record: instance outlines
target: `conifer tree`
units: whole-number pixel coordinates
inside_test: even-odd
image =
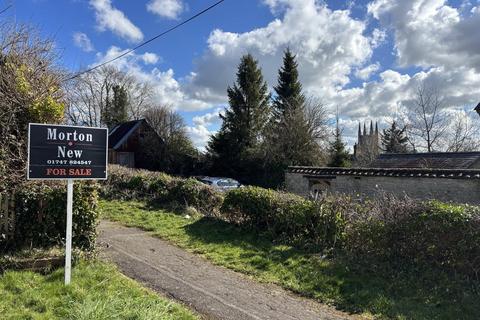
[[[338,120],[338,114],[336,119],[337,123],[334,136],[334,140],[330,144],[330,150],[329,148],[330,156],[330,161],[327,166],[334,167],[350,167],[350,155],[346,149],[346,145],[343,141],[341,131],[339,127]]]
[[[220,130],[209,142],[207,149],[213,161],[213,168],[215,173],[247,180],[259,174],[254,172],[260,163],[259,156],[259,145],[262,140],[264,128],[268,120],[270,111],[268,88],[257,62],[252,55],[248,54],[242,57],[238,67],[236,83],[227,89],[229,101],[229,107],[221,118],[223,122]]]
[[[280,118],[285,115],[285,114],[301,108],[305,103],[305,97],[302,92],[302,86],[299,80],[298,65],[296,61],[296,55],[295,57],[288,47],[284,54],[283,61],[283,65],[279,71],[278,78],[278,85],[274,88],[276,95],[274,102],[275,116]]]
[[[388,153],[407,153],[407,148],[408,138],[405,133],[406,127],[401,128],[397,127],[396,121],[393,121],[391,127],[383,130],[383,134],[381,136],[381,140],[382,146],[384,151]]]
[[[124,87],[117,85],[112,86],[113,94],[113,98],[107,97],[106,105],[103,116],[102,116],[104,124],[109,128],[112,128],[121,123],[128,121],[128,115],[127,110],[129,101],[128,100],[128,95]]]
[[[317,112],[313,109],[321,110],[324,106],[320,104],[312,105],[307,102],[302,90],[302,86],[299,79],[298,66],[295,55],[288,49],[284,52],[283,65],[279,71],[278,76],[278,85],[274,88],[276,94],[273,104],[273,115],[270,122],[266,144],[268,168],[269,172],[267,176],[272,179],[271,186],[279,185],[283,180],[283,173],[288,166],[295,165],[314,165],[319,164],[321,153],[317,133],[319,128],[316,124],[322,122],[317,119],[312,119],[312,114],[321,114],[321,112]]]

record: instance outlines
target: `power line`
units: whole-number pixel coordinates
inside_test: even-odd
[[[13,6],[12,4],[8,5],[7,7],[0,11],[0,15],[1,14],[5,12]]]
[[[151,42],[167,34],[184,25],[198,17],[217,6],[226,0],[220,0],[215,3],[199,12],[187,19],[178,24],[155,36],[134,47],[115,57],[86,70],[79,72],[72,76],[64,80],[65,81],[71,80],[79,76],[84,74],[95,70],[103,66],[119,59],[142,47]]]

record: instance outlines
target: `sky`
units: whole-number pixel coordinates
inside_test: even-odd
[[[480,101],[480,0],[371,0],[330,1],[300,0],[226,0],[222,4],[191,22],[113,63],[119,68],[132,74],[142,81],[150,81],[154,87],[156,103],[169,105],[183,116],[187,124],[187,131],[198,148],[203,149],[211,134],[219,130],[220,122],[219,114],[227,105],[226,88],[235,82],[236,69],[242,55],[250,53],[257,59],[270,89],[275,86],[283,52],[288,46],[297,56],[300,76],[306,96],[322,100],[333,120],[337,107],[344,136],[350,148],[356,140],[358,123],[372,120],[379,122],[380,129],[386,128],[393,119],[404,115],[412,105],[416,90],[421,82],[437,88],[444,99],[444,107],[452,117],[458,114],[480,121],[471,111]],[[12,20],[37,26],[42,35],[53,38],[61,55],[60,63],[73,72],[80,71],[117,55],[180,22],[212,4],[215,0],[13,0],[0,0],[0,10],[11,3],[12,7],[0,16],[0,20]]]

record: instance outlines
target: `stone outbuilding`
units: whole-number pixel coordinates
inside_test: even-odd
[[[304,196],[313,196],[325,193],[332,193],[351,194],[361,196],[374,196],[382,192],[419,199],[435,199],[460,203],[480,204],[480,152],[461,152],[459,153],[427,153],[405,154],[381,154],[372,164],[370,168],[338,168],[316,167],[289,167],[286,173],[286,187],[288,191]]]

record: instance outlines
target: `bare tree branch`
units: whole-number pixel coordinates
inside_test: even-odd
[[[445,136],[449,123],[448,118],[444,110],[444,103],[437,88],[429,87],[423,82],[417,89],[414,109],[410,112],[409,117],[408,135],[411,142],[412,146],[422,148],[429,152],[441,149],[440,143],[442,138]]]
[[[84,74],[71,82],[69,93],[69,106],[67,112],[67,116],[70,122],[77,124],[82,124],[92,126],[104,126],[104,122],[102,118],[108,101],[113,98],[113,87],[117,85],[125,88],[128,96],[128,115],[129,119],[136,120],[141,119],[145,110],[152,104],[153,89],[150,83],[140,81],[134,76],[119,70],[115,67],[111,66],[106,66],[92,72]]]
[[[464,114],[459,114],[455,116],[448,135],[446,135],[445,143],[447,147],[447,152],[461,152],[476,151],[480,149],[480,143],[478,135],[479,129],[478,125],[474,125],[468,115]]]

